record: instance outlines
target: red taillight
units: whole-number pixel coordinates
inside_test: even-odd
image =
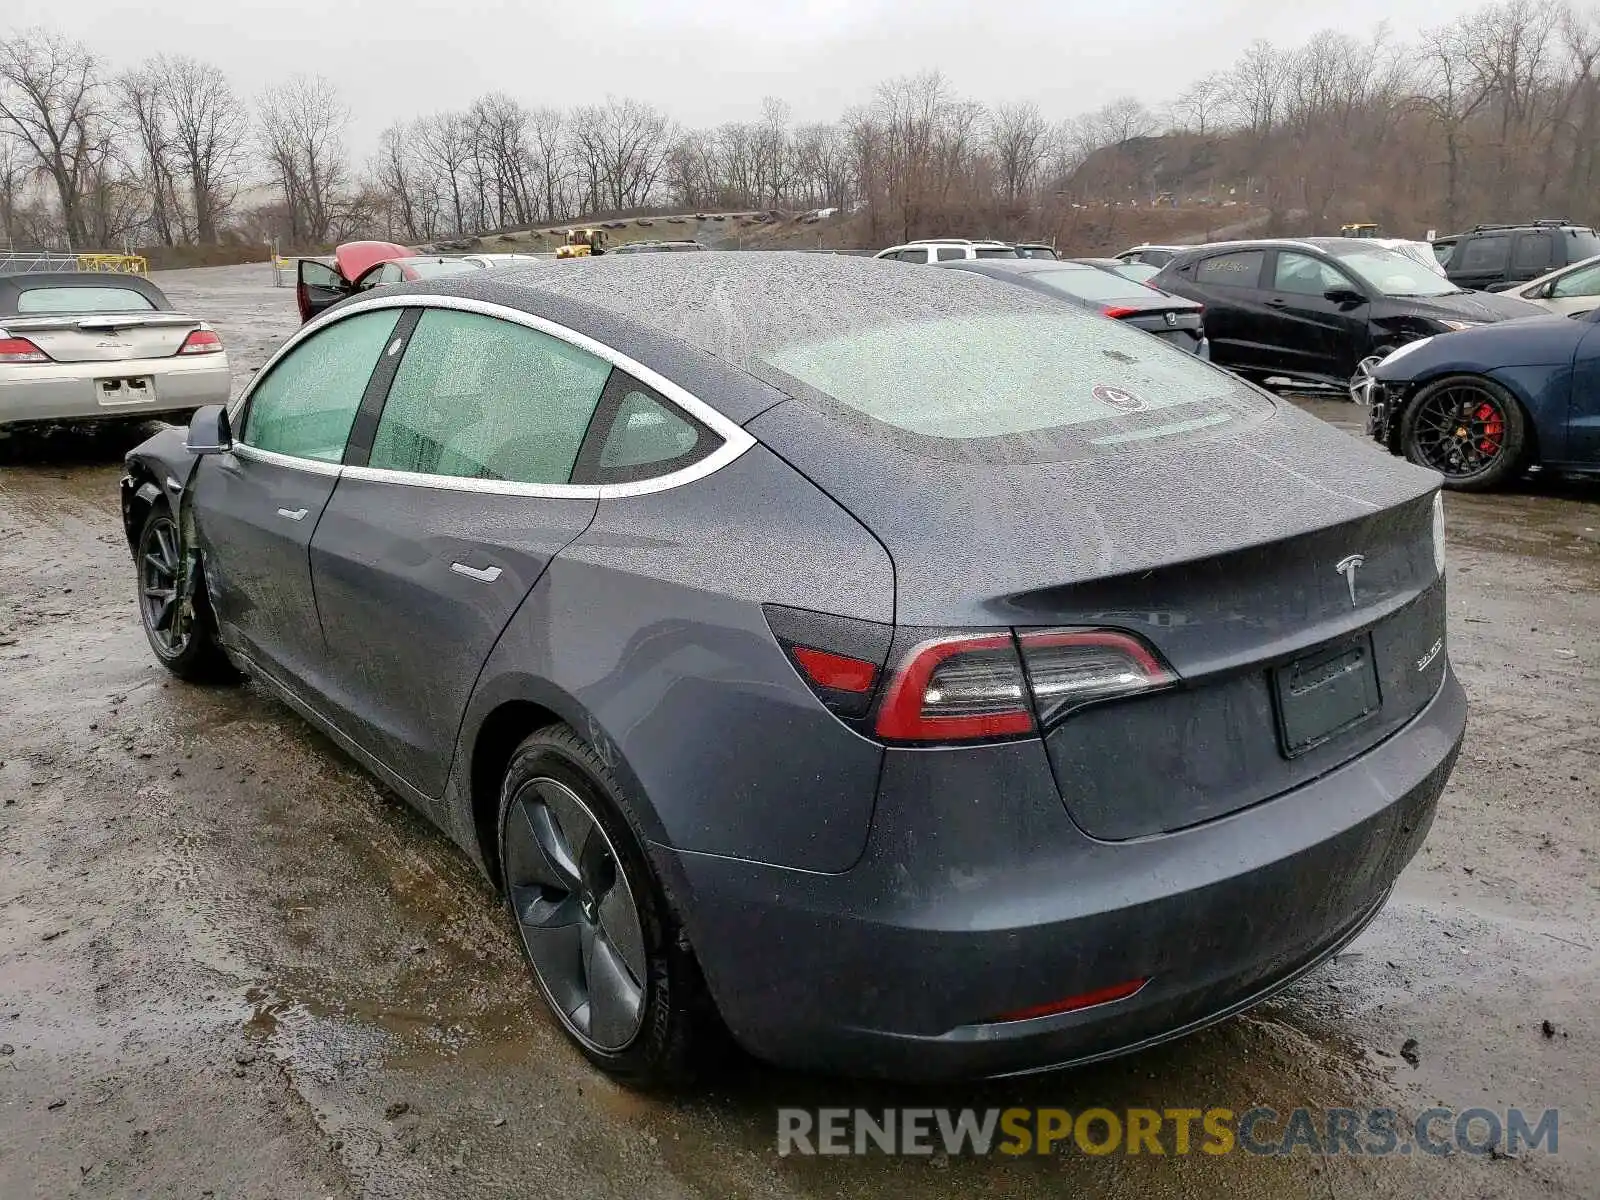
[[[1035,727],[1017,648],[1009,632],[1001,635],[973,635],[927,641],[913,648],[890,684],[877,716],[876,731],[882,737],[900,740],[933,741],[964,740],[1027,734]]]
[[[1149,981],[1148,977],[1128,981],[1052,1002],[999,1015],[995,1020],[1001,1022],[1025,1021],[1077,1011],[1131,997],[1142,989]]]
[[[1120,306],[1109,306],[1102,309],[1103,314],[1109,318],[1118,319],[1133,315],[1141,310],[1134,307]]]
[[[880,737],[899,741],[952,742],[1026,735],[1049,726],[1085,705],[1164,688],[1176,682],[1176,676],[1137,636],[1109,629],[1026,630],[1016,634],[974,634],[931,639],[912,648],[893,674],[877,714],[875,730]]]
[[[0,338],[0,363],[16,364],[33,363],[46,363],[54,361],[27,338]]]
[[[874,663],[797,644],[790,652],[812,683],[822,687],[855,694],[862,694],[870,691],[876,683],[878,667]]]
[[[223,350],[221,339],[214,331],[207,329],[198,329],[189,333],[177,353],[183,355],[195,355],[217,353]]]

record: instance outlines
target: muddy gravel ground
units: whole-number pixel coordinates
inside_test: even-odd
[[[253,687],[202,690],[167,679],[141,637],[117,507],[119,456],[137,434],[13,439],[0,457],[0,1197],[114,1196],[323,1197],[975,1197],[1599,1196],[1600,986],[1596,728],[1600,726],[1600,486],[1538,479],[1507,495],[1450,498],[1450,650],[1473,702],[1468,741],[1430,837],[1376,924],[1337,959],[1257,1011],[1155,1052],[1085,1070],[1011,1083],[908,1089],[803,1077],[738,1061],[696,1093],[674,1100],[639,1098],[594,1075],[543,1014],[495,897],[453,847],[284,708]],[[1560,1109],[1559,1152],[1503,1157],[1090,1157],[1074,1151],[1020,1160],[777,1157],[778,1105],[879,1106],[1292,1107],[1299,1105]],[[263,266],[176,272],[159,279],[178,303],[218,325],[242,380],[295,325],[291,297]],[[1312,411],[1354,430],[1349,405],[1311,402]]]

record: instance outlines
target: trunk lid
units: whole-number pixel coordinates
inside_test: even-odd
[[[203,325],[198,319],[169,312],[103,314],[65,314],[60,316],[3,318],[0,324],[13,335],[26,338],[57,362],[107,362],[170,357],[176,354],[189,334]]]
[[[1077,711],[1046,734],[1045,743],[1066,807],[1086,833],[1109,840],[1146,836],[1212,819],[1290,789],[1373,746],[1421,710],[1443,680],[1444,599],[1432,541],[1435,475],[1411,468],[1284,404],[1262,421],[1230,427],[1220,435],[1133,443],[1071,462],[1015,463],[934,460],[850,431],[792,401],[760,415],[746,426],[836,498],[882,540],[896,564],[896,624],[933,627],[1109,626],[1142,636],[1182,678],[1174,689]]]

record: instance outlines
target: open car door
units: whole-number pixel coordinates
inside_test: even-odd
[[[313,259],[298,260],[296,296],[302,323],[309,320],[350,294],[350,285],[332,265]]]

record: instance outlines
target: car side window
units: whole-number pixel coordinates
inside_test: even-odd
[[[1279,251],[1275,270],[1274,291],[1320,297],[1330,289],[1341,288],[1355,290],[1355,285],[1344,273],[1316,258],[1296,252]]]
[[[1519,272],[1529,272],[1542,275],[1553,267],[1553,240],[1549,232],[1542,231],[1518,234],[1513,259],[1513,269]]]
[[[1213,256],[1199,263],[1195,272],[1196,282],[1203,285],[1242,288],[1254,288],[1258,286],[1264,259],[1264,251],[1241,251]]]
[[[1505,270],[1509,260],[1510,236],[1506,234],[1494,234],[1470,239],[1460,246],[1457,253],[1458,262],[1452,262],[1452,268],[1461,272],[1495,272]]]
[[[937,261],[947,261],[965,258],[965,250],[955,247],[941,247],[936,250]]]
[[[929,261],[927,247],[918,247],[900,251],[899,257],[901,261],[919,263],[925,263]]]
[[[1553,298],[1568,298],[1587,297],[1600,295],[1600,262],[1588,267],[1572,272],[1554,281],[1550,294]]]
[[[400,318],[401,309],[384,310],[350,315],[319,330],[280,359],[250,392],[240,442],[247,447],[335,464],[342,460],[350,429],[374,369]]]
[[[616,406],[597,458],[585,474],[592,474],[594,483],[621,483],[662,476],[687,466],[710,453],[721,440],[706,427],[644,385],[619,372],[612,379],[613,392],[607,402]]]
[[[376,429],[368,464],[372,468],[448,476],[538,484],[568,484],[580,448],[611,370],[610,364],[557,338],[516,323],[474,313],[434,308],[425,310],[407,345]]]

